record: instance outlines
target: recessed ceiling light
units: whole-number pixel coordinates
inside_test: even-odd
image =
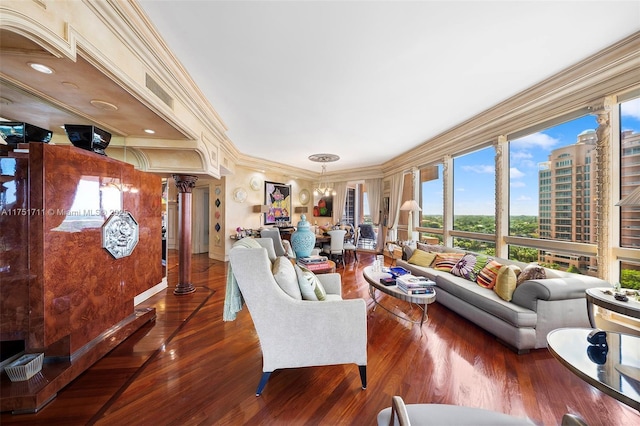
[[[100,109],[107,111],[115,111],[119,108],[115,105],[105,101],[97,100],[96,101],[95,99],[90,101],[91,105],[92,105],[97,108]]]
[[[77,89],[80,87],[76,84],[71,82],[69,82],[66,81],[61,83],[62,85],[68,88]]]
[[[0,97],[0,104],[7,105],[9,105],[13,103],[11,100],[3,97]]]
[[[150,134],[155,134],[155,131],[151,129],[144,129],[144,132]]]
[[[55,72],[53,69],[45,65],[37,63],[29,63],[29,66],[33,69],[39,72],[47,74],[51,74]]]

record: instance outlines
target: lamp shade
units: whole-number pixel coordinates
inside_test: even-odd
[[[269,210],[269,206],[267,205],[254,205],[253,208],[253,212],[256,213],[267,213]]]
[[[636,189],[626,196],[615,205],[617,206],[640,206],[640,187],[639,185]]]
[[[421,211],[421,209],[418,204],[415,200],[408,200],[403,203],[403,204],[400,209],[402,211]]]

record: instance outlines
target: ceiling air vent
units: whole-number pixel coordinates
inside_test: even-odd
[[[173,100],[169,94],[148,74],[146,74],[146,82],[145,80],[146,87],[167,105],[171,108],[173,108]]]

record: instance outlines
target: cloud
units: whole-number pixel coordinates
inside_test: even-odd
[[[511,148],[515,147],[517,149],[537,148],[541,148],[546,150],[550,150],[560,142],[559,140],[541,132],[539,132],[511,141]]]
[[[624,117],[631,117],[640,120],[640,97],[632,100],[625,102],[621,104],[621,115]]]
[[[514,167],[511,167],[510,170],[510,178],[513,179],[518,179],[523,177],[526,176],[525,173],[521,172],[521,171]]]
[[[532,154],[526,151],[520,150],[522,151],[517,151],[512,149],[510,152],[510,157],[512,161],[522,161],[524,160],[533,158]]]
[[[464,171],[473,172],[481,174],[494,174],[495,172],[495,166],[493,165],[475,165],[471,166],[463,166],[462,168]]]
[[[515,181],[510,183],[510,186],[514,188],[526,187],[527,186],[526,183],[519,181]]]
[[[515,200],[517,201],[528,201],[532,200],[532,198],[524,195],[522,195]]]

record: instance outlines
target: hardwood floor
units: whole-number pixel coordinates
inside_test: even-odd
[[[373,254],[359,253],[359,262],[337,270],[343,275],[343,298],[364,298],[368,305],[368,389],[361,390],[357,366],[349,365],[280,370],[273,373],[261,397],[254,396],[262,370],[260,347],[249,313],[245,308],[234,322],[222,322],[226,264],[208,259],[207,255],[194,255],[192,265],[192,279],[198,290],[192,295],[174,296],[172,290],[177,280],[177,252],[171,252],[169,262],[169,289],[142,303],[157,308],[157,319],[137,332],[60,392],[55,400],[37,414],[14,415],[1,413],[1,425],[308,425],[373,425],[380,410],[390,405],[392,395],[401,395],[407,403],[443,403],[478,407],[530,418],[538,425],[558,425],[564,413],[576,413],[591,425],[640,425],[640,414],[583,382],[554,359],[545,348],[520,356],[497,342],[492,336],[437,303],[429,306],[429,317],[422,330],[379,309],[375,310],[362,275],[362,268],[373,261]],[[409,312],[410,306],[406,303],[380,294],[382,304],[399,313]],[[418,319],[419,309],[411,313]]]

